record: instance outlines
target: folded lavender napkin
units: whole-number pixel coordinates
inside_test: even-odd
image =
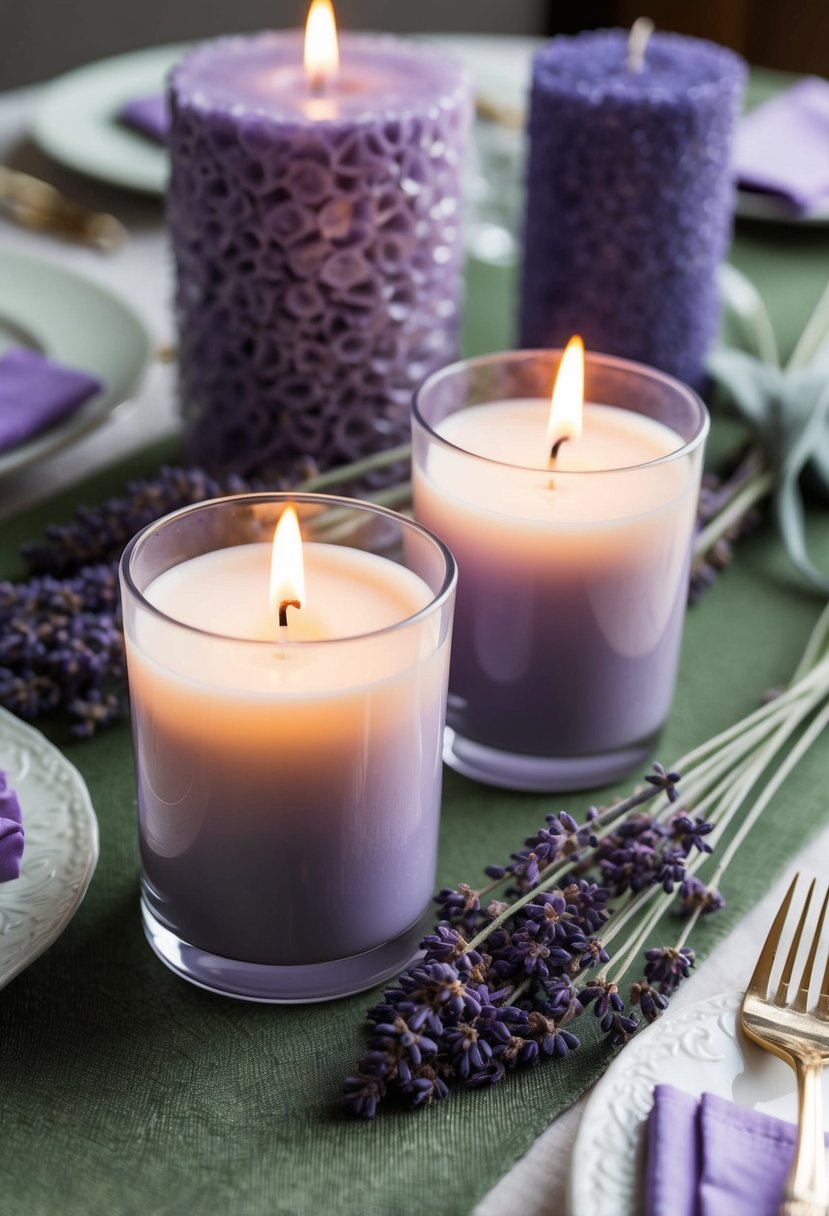
[[[64,367],[32,351],[15,347],[0,358],[0,452],[13,447],[57,420],[88,399],[102,387],[101,382],[87,373]]]
[[[24,837],[20,804],[15,792],[8,787],[6,774],[0,769],[0,882],[5,882],[19,877],[20,863],[23,851]]]
[[[806,213],[829,201],[829,82],[818,77],[807,77],[747,113],[740,122],[736,138],[735,161],[738,184],[744,188],[773,194],[790,206],[793,212]]]
[[[793,1125],[710,1094],[698,1098],[667,1085],[657,1085],[647,1128],[644,1216],[776,1216],[795,1145],[796,1129]]]
[[[169,116],[167,98],[162,93],[129,99],[118,111],[120,121],[161,144],[166,144],[169,131]]]

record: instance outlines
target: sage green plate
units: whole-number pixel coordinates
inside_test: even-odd
[[[91,280],[54,263],[24,255],[0,246],[0,356],[12,346],[21,346],[43,354],[60,363],[89,373],[102,381],[103,389],[51,426],[0,454],[0,477],[12,473],[67,446],[107,419],[119,404],[136,392],[143,380],[153,349],[151,336],[138,316],[117,296]]]
[[[161,195],[165,191],[168,177],[168,159],[165,147],[118,121],[119,110],[127,100],[161,92],[168,73],[188,48],[186,44],[174,44],[125,54],[91,63],[58,78],[45,88],[33,122],[32,136],[41,149],[61,164],[103,181],[147,194]]]
[[[171,44],[112,57],[86,65],[56,79],[45,88],[30,132],[41,149],[61,164],[108,183],[149,194],[161,195],[166,189],[169,170],[165,148],[121,123],[116,116],[126,100],[162,92],[168,74],[188,48],[188,44]],[[540,39],[478,35],[422,35],[418,36],[461,58],[470,70],[478,91],[497,105],[522,108],[529,81],[531,52],[543,43]],[[511,142],[520,145],[519,132],[506,132]]]

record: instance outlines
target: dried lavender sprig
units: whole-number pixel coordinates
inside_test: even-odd
[[[96,506],[78,508],[70,522],[64,525],[49,525],[46,530],[46,541],[29,543],[21,548],[31,573],[61,575],[74,572],[86,565],[117,561],[129,540],[145,526],[171,511],[203,500],[250,489],[253,485],[234,475],[221,479],[213,478],[200,469],[184,469],[164,466],[155,478],[130,481],[124,496],[111,498]]]
[[[374,1028],[357,1073],[345,1082],[342,1098],[348,1111],[371,1118],[387,1092],[394,1091],[415,1107],[447,1096],[449,1081],[475,1086],[498,1083],[508,1069],[537,1062],[542,1055],[562,1056],[578,1048],[579,1040],[569,1027],[586,1005],[592,1004],[603,1030],[616,1045],[625,1041],[638,1026],[638,1016],[626,1013],[621,998],[601,982],[579,979],[610,960],[605,948],[610,912],[606,907],[607,892],[596,884],[569,876],[562,887],[540,891],[546,880],[511,905],[509,921],[502,921],[501,904],[482,911],[470,887],[457,890],[459,909],[469,908],[471,919],[493,926],[486,939],[487,953],[479,952],[455,927],[444,922],[424,940],[425,959],[408,970],[368,1014]],[[645,981],[637,987],[636,1003],[645,1018],[656,1017],[666,1002]],[[702,830],[680,815],[677,821],[653,830],[667,851],[684,833]],[[581,828],[561,813],[558,836],[576,837],[592,827],[592,818]],[[652,793],[655,798],[674,786],[677,777],[658,768]],[[637,805],[620,824],[636,820],[636,831],[653,820]],[[584,846],[576,839],[577,849],[556,868],[568,868]],[[549,825],[530,839],[544,841]],[[651,880],[657,884],[662,870],[656,866]]]
[[[750,831],[785,779],[829,723],[829,705],[828,703],[807,728],[777,769],[743,821],[722,856],[707,886],[711,889],[718,889],[727,870]],[[805,714],[799,716],[795,723],[784,722],[767,748],[762,749],[759,757],[750,768],[746,778],[736,790],[730,792],[719,815],[713,816],[724,831],[728,827],[783,743],[788,740],[803,720]],[[618,984],[634,962],[665,913],[665,909],[658,905],[639,926],[636,934],[627,945],[625,955],[607,973]],[[671,949],[677,953],[681,952],[705,907],[701,902],[693,911],[686,925]],[[703,864],[705,859],[701,857],[687,870],[690,876]],[[653,893],[651,889],[644,894],[642,903],[646,902]]]
[[[780,751],[811,715],[815,716],[771,775],[722,854],[707,886],[708,891],[717,891],[728,868],[756,822],[789,774],[829,724],[829,655],[825,654],[829,640],[829,609],[828,605],[819,618],[796,669],[789,693],[795,694],[801,686],[806,686],[807,695],[796,702],[793,695],[781,706],[782,698],[757,713],[765,717],[764,727],[769,727],[769,708],[775,716],[771,721],[774,731],[765,730],[763,737],[751,748],[741,767],[738,779],[702,801],[713,804],[710,816],[722,833],[729,827]],[[612,968],[613,980],[618,983],[629,968],[664,914],[664,910],[658,906],[640,926],[623,959]],[[706,911],[706,903],[699,901],[671,950],[676,954],[682,951],[699,918]],[[687,869],[692,877],[707,859],[699,855]],[[692,759],[695,753],[690,753],[680,762],[693,779]],[[703,746],[705,751],[716,750],[716,737]],[[720,737],[733,738],[735,728],[731,728]],[[697,812],[703,808],[701,802],[694,805]],[[646,902],[652,892],[647,892],[642,902]],[[756,715],[751,715],[742,722],[751,721]]]
[[[667,820],[658,806],[648,814],[638,809],[598,841],[592,855],[594,863],[634,837],[662,841],[662,867],[667,866],[667,889],[683,875],[682,892],[687,891],[691,917],[674,945],[647,949],[644,978],[631,985],[631,1010],[626,1012],[618,984],[637,958],[665,912],[659,893],[662,870],[652,865],[646,889],[627,899],[608,922],[606,911],[574,927],[568,899],[579,899],[579,887],[551,888],[550,873],[509,907],[500,904],[474,914],[495,927],[484,940],[489,954],[478,952],[475,937],[468,944],[456,930],[444,925],[423,946],[457,965],[438,977],[455,1010],[448,1057],[439,1045],[441,1021],[436,1012],[411,1010],[412,1019],[432,1018],[431,1029],[437,1051],[424,1066],[432,1071],[421,1078],[416,1092],[404,1084],[401,1091],[414,1105],[446,1096],[446,1081],[454,1078],[473,1085],[498,1083],[508,1067],[535,1062],[540,1054],[564,1054],[578,1047],[578,1039],[565,1028],[589,1004],[614,1044],[622,1044],[637,1030],[638,1016],[650,1022],[664,1010],[667,996],[693,967],[694,953],[685,943],[700,915],[723,905],[714,889],[753,825],[795,765],[829,725],[829,611],[827,607],[797,668],[798,682],[776,702],[744,720],[752,742],[740,760],[738,784],[724,786],[711,817],[727,828],[794,733],[808,723],[740,824],[707,889],[691,877],[705,860],[706,837],[712,825],[689,818],[687,790]],[[398,1084],[393,1076],[372,1074],[372,1067],[388,1067],[388,1050],[368,1054],[361,1075],[348,1084],[345,1097],[357,1114],[375,1113],[380,1083]],[[405,1005],[412,989],[388,990],[374,1021]],[[719,745],[716,739],[690,753],[710,775],[716,765]],[[613,961],[608,955],[607,945],[632,923],[637,922]],[[730,752],[737,741],[732,727],[719,738]],[[675,837],[685,851],[676,866]],[[367,1087],[373,1098],[367,1107],[365,1097],[354,1100]],[[587,974],[596,965],[603,969],[595,980]],[[443,1084],[438,1086],[438,1069],[443,1069]],[[554,867],[559,873],[568,864],[563,861]]]
[[[488,925],[477,934],[469,944],[469,950],[475,950],[486,941],[488,937],[518,911],[530,903],[535,896],[547,892],[563,874],[572,868],[573,862],[570,857],[559,864],[555,864],[545,870],[545,877],[513,902]],[[606,825],[616,821],[620,816],[649,800],[658,797],[662,790],[659,785],[649,789],[644,789],[607,810]],[[661,765],[654,766],[659,776],[666,773]],[[678,774],[674,774],[673,786],[680,780]],[[592,830],[595,821],[591,821],[590,826]]]

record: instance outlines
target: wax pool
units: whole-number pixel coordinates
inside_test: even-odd
[[[434,594],[418,575],[382,557],[334,545],[304,545],[308,609],[289,609],[289,626],[280,631],[267,599],[272,546],[262,543],[217,550],[182,562],[154,579],[144,597],[159,613],[143,613],[128,634],[128,658],[133,717],[145,897],[155,917],[184,941],[216,956],[258,964],[294,966],[347,958],[395,938],[420,918],[432,895],[436,857],[442,720],[448,640],[439,645],[434,619],[396,632],[394,626],[422,612]]]
[[[574,787],[600,783],[605,770],[579,764],[578,758],[622,756],[649,747],[664,722],[671,702],[680,644],[698,477],[696,466],[669,457],[684,445],[681,436],[659,421],[622,408],[588,403],[581,438],[563,443],[554,469],[547,468],[549,398],[507,400],[468,406],[435,422],[429,437],[415,424],[414,498],[417,518],[442,537],[457,558],[459,578],[447,721],[461,739],[505,755],[573,760],[581,774]],[[549,770],[538,782],[514,775],[496,783],[555,788]],[[569,780],[564,769],[557,776],[565,789]]]

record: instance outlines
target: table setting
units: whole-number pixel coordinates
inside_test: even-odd
[[[0,1070],[4,1081],[2,1166],[9,1213],[303,1213],[645,1216],[825,1213],[828,1033],[829,528],[829,82],[751,66],[729,48],[637,21],[633,27],[540,38],[368,33],[343,27],[329,0],[312,0],[305,26],[134,50],[0,97]]]

